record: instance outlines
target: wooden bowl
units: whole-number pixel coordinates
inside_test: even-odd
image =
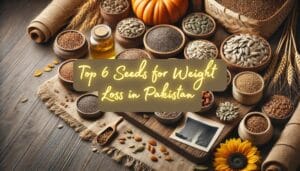
[[[226,71],[229,78],[227,81],[227,85],[226,89],[229,87],[232,81],[232,76],[231,72],[227,69]]]
[[[62,32],[57,35],[54,41],[53,49],[55,54],[59,57],[63,59],[75,59],[84,57],[88,52],[88,43],[85,36],[80,32],[76,30],[67,30]],[[83,40],[82,44],[78,47],[74,49],[66,49],[62,47],[58,44],[58,38],[62,35],[68,32],[75,32],[81,35],[84,40]]]
[[[216,30],[216,23],[214,19],[209,15],[205,13],[199,12],[195,12],[197,13],[192,13],[187,16],[183,19],[181,24],[183,32],[189,37],[193,39],[205,39],[211,37],[215,34]],[[211,20],[213,24],[213,28],[210,32],[203,34],[196,34],[189,31],[184,27],[184,23],[187,18],[193,15],[205,16],[207,17]]]
[[[265,111],[264,106],[262,106],[261,111],[262,109],[262,113],[266,114],[271,120],[273,124],[277,125],[281,125],[287,123],[292,115],[293,115],[294,109],[294,107],[293,107],[288,115],[282,118],[276,118]]]
[[[232,83],[232,94],[235,100],[242,104],[247,105],[253,105],[259,102],[263,96],[264,82],[263,78],[258,74],[254,72],[248,71],[243,71],[245,72],[241,72],[234,76]],[[241,75],[246,73],[250,73],[258,75],[261,81],[262,81],[262,85],[260,89],[253,93],[249,93],[240,91],[235,85],[236,79]]]
[[[183,117],[184,113],[182,112],[178,112],[178,115],[176,117],[172,118],[164,118],[159,115],[160,112],[154,112],[154,115],[157,120],[162,123],[167,125],[171,125],[176,123]]]
[[[180,53],[183,49],[186,41],[186,38],[184,34],[180,29],[175,26],[166,24],[160,24],[162,25],[157,25],[149,29],[145,34],[143,40],[144,45],[146,50],[148,51],[154,56],[158,58],[166,58],[173,57]],[[182,41],[179,47],[174,50],[166,52],[162,52],[158,51],[155,50],[150,48],[147,44],[147,37],[149,33],[155,29],[159,28],[160,27],[169,27],[173,29],[174,29],[179,32],[182,38]]]
[[[259,65],[252,67],[243,67],[239,65],[231,63],[225,56],[223,50],[223,48],[226,42],[231,38],[237,35],[241,35],[239,34],[233,34],[229,36],[222,42],[220,49],[221,58],[223,59],[230,70],[237,72],[246,71],[250,71],[257,72],[261,71],[267,67],[271,60],[272,52],[271,47],[267,40],[262,37],[258,35],[257,36],[262,39],[262,40],[266,42],[269,53],[267,60],[263,63]]]
[[[118,43],[125,48],[134,48],[141,47],[143,44],[143,37],[146,31],[146,27],[143,21],[137,18],[132,18],[134,19],[143,25],[144,29],[143,32],[138,35],[134,37],[126,37],[119,33],[118,28],[121,25],[119,25],[121,21],[118,23],[116,27],[115,38]],[[124,20],[128,19],[132,19],[130,18],[127,18]]]
[[[116,55],[116,59],[126,59],[130,60],[137,59],[152,59],[153,57],[152,58],[151,54],[144,50],[143,49],[131,48],[132,49],[128,49],[124,50],[118,54]],[[123,55],[129,52],[129,53],[132,52],[137,52],[135,51],[139,51],[139,52],[144,54],[145,56],[145,58],[142,58],[139,56],[130,55],[130,56],[124,58],[124,57],[121,56]]]
[[[208,92],[212,95],[212,99],[210,104],[206,106],[202,106],[200,111],[197,113],[203,113],[209,110],[213,107],[215,103],[215,99],[214,95],[212,91],[210,91]]]
[[[104,10],[101,4],[100,6],[100,9],[101,15],[103,18],[111,28],[115,28],[118,22],[122,20],[123,19],[128,17],[130,13],[130,5],[128,1],[126,0],[124,1],[127,3],[127,7],[122,12],[118,13],[110,13]],[[101,1],[100,5],[102,2],[103,0],[101,0]]]
[[[251,142],[255,145],[261,145],[265,144],[272,138],[273,134],[273,127],[269,118],[269,117],[264,114],[260,112],[250,112],[243,118],[239,125],[238,129],[238,133],[241,139],[245,140],[249,140]],[[256,133],[249,130],[246,126],[246,122],[249,117],[254,116],[252,115],[256,115],[264,117],[266,120],[268,125],[266,130],[262,132]]]
[[[66,64],[70,62],[73,62],[77,60],[78,59],[70,59],[68,60],[67,60],[61,63],[58,68],[58,77],[61,82],[64,86],[70,90],[74,90],[72,91],[76,90],[73,88],[73,85],[74,81],[72,80],[65,79],[63,76],[62,77],[60,71],[62,67]]]
[[[99,110],[96,111],[91,113],[87,113],[82,111],[78,108],[78,104],[81,99],[86,96],[94,96],[98,98],[98,96],[90,93],[86,94],[84,94],[80,96],[76,99],[76,107],[77,111],[80,116],[81,117],[85,119],[92,120],[94,120],[100,118],[104,113]]]
[[[211,44],[215,47],[216,51],[216,55],[213,57],[212,58],[212,59],[216,59],[218,56],[219,52],[217,51],[219,51],[216,45],[212,42],[207,40],[201,39],[202,40],[197,40],[191,41],[185,46],[184,51],[184,57],[187,59],[192,59],[188,56],[187,51],[187,49],[189,45],[190,44],[197,41],[201,41],[206,42]]]

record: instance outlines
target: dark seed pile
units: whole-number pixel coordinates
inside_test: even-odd
[[[179,48],[182,43],[183,39],[180,33],[176,29],[168,27],[159,27],[155,29],[154,29],[148,33],[146,40],[147,45],[152,49],[156,51],[163,52],[167,52],[172,51],[178,48]]]
[[[260,20],[266,19],[273,15],[285,2],[287,0],[217,0],[217,2],[234,11],[242,14],[248,17]]]
[[[68,50],[72,50],[80,47],[82,44],[84,40],[83,36],[81,34],[74,32],[70,31],[72,32],[66,32],[59,36],[57,42],[59,46],[63,48]]]
[[[99,111],[98,97],[93,95],[88,95],[86,96],[85,96],[81,98],[80,99],[77,104],[78,109],[84,113],[93,113]]]

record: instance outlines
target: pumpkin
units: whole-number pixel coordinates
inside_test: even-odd
[[[187,10],[188,6],[188,0],[131,0],[133,11],[137,17],[144,21],[144,23],[148,25],[167,24],[172,24],[177,22],[180,18],[184,16]]]

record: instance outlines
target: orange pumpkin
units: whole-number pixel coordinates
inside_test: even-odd
[[[187,10],[188,6],[188,0],[131,0],[132,6],[134,12],[137,17],[144,21],[144,23],[148,25],[167,24],[172,24],[177,22],[180,18],[184,16]]]

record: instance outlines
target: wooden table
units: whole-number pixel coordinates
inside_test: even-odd
[[[85,169],[106,171],[121,170],[127,170],[122,166],[117,164],[107,156],[91,153],[91,147],[88,143],[81,141],[78,135],[75,131],[64,124],[64,122],[57,117],[49,113],[45,106],[36,95],[37,87],[43,82],[56,74],[56,69],[49,73],[45,73],[39,78],[33,77],[33,73],[35,69],[42,68],[53,60],[56,57],[52,51],[52,42],[41,45],[36,44],[30,40],[26,33],[26,28],[29,22],[48,4],[50,0],[45,1],[37,0],[1,0],[0,5],[0,91],[0,170],[7,169],[26,170],[47,169],[58,170],[62,169],[75,170],[81,170]],[[19,100],[23,97],[28,98],[28,102],[22,104]],[[272,45],[279,37],[275,36],[271,39]],[[65,126],[61,129],[56,128],[60,124]]]

